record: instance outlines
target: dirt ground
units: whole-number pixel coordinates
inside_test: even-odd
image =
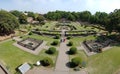
[[[0,36],[0,41],[2,41],[10,38],[15,34],[12,34],[8,36],[7,35],[5,36]]]

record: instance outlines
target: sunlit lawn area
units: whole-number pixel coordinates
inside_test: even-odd
[[[87,36],[85,37],[73,37],[69,40],[72,41],[73,41],[74,46],[80,46],[80,43],[84,41],[85,40],[92,40],[96,38],[95,36]]]
[[[120,47],[113,47],[112,49],[105,51],[99,54],[98,54],[88,57],[88,65],[87,69],[90,74],[114,74],[114,72],[118,70],[119,68],[120,70]]]
[[[49,21],[41,27],[39,28],[42,30],[53,30],[53,29],[57,22],[55,21]]]
[[[99,29],[91,27],[92,26],[86,26],[86,27],[81,25],[79,22],[71,22],[70,26],[71,25],[73,25],[76,29],[80,31],[87,30],[93,30],[97,32],[99,31]]]
[[[35,61],[37,61],[47,56],[53,59],[54,61],[55,62],[58,52],[54,55],[50,55],[52,56],[46,54],[45,52],[44,54],[45,50],[42,50],[39,55],[34,55],[24,51],[14,46],[13,45],[14,41],[6,41],[8,42],[4,42],[0,44],[0,58],[1,62],[2,62],[6,65],[7,69],[10,69],[8,70],[12,73],[10,74],[14,74],[15,73],[15,69],[22,64],[26,62],[31,63],[32,64],[37,62]]]

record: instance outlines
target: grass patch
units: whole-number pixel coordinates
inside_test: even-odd
[[[0,60],[4,63],[6,67],[10,70],[11,74],[14,74],[15,72],[15,68],[16,68],[20,65],[26,62],[31,63],[31,64],[36,63],[36,61],[43,59],[45,56],[48,56],[53,59],[54,63],[56,60],[56,55],[58,54],[58,50],[54,55],[47,55],[45,52],[45,50],[43,50],[38,54],[40,55],[34,55],[30,53],[24,51],[12,45],[14,42],[15,41],[10,40],[12,41],[7,41],[0,44]]]
[[[91,36],[88,36],[84,37],[74,37],[69,40],[72,41],[74,44],[74,46],[80,46],[80,42],[83,42],[85,40],[92,40],[96,38],[97,37]]]
[[[88,70],[89,74],[112,74],[120,68],[120,57],[119,59],[120,53],[120,47],[113,47],[112,49],[102,52],[102,53],[91,56],[88,58]]]

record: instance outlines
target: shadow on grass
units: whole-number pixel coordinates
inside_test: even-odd
[[[69,51],[64,52],[68,55],[73,55],[75,54]]]

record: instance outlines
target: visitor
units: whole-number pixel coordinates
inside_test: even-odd
[[[63,41],[65,42],[65,37]]]

